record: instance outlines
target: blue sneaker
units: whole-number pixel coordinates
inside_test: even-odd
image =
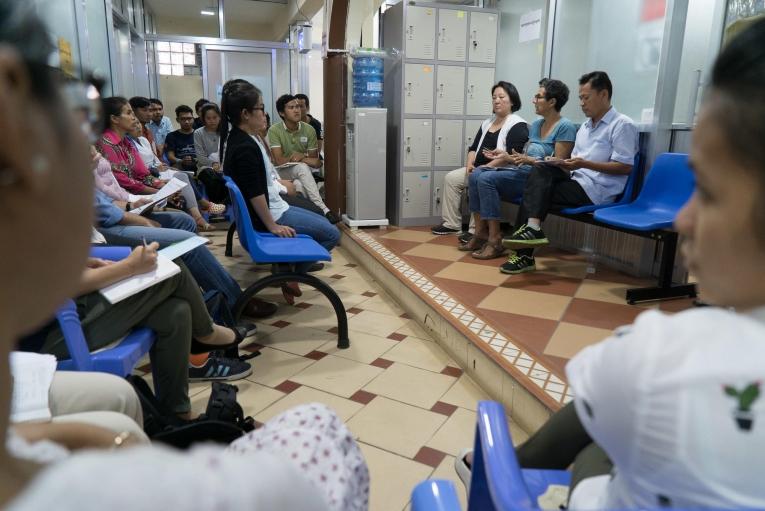
[[[210,356],[203,366],[199,367],[189,364],[188,375],[189,382],[212,381],[233,381],[245,378],[252,373],[252,368],[250,364],[237,359],[214,356]]]

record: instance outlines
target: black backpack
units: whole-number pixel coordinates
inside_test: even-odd
[[[241,406],[236,402],[236,394],[238,390],[236,386],[220,382],[213,382],[206,412],[193,420],[183,420],[172,414],[164,413],[146,381],[138,375],[128,375],[127,379],[135,389],[141,403],[144,419],[144,430],[152,441],[160,442],[181,449],[185,449],[197,442],[212,442],[228,444],[246,433],[255,429],[255,423],[251,416],[245,417]]]

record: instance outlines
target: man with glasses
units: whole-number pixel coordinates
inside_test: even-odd
[[[194,130],[193,126],[194,122],[193,110],[188,105],[181,105],[176,108],[176,119],[181,128],[168,134],[165,141],[165,148],[170,164],[178,169],[194,173],[196,172],[196,155],[194,141]]]
[[[536,165],[527,180],[516,223],[517,229],[511,236],[503,239],[502,243],[504,247],[518,250],[507,273],[518,273],[535,269],[533,249],[550,243],[541,229],[541,224],[550,210],[613,202],[622,193],[633,166],[638,147],[638,130],[631,118],[616,111],[611,104],[612,84],[607,74],[601,70],[583,74],[579,81],[579,96],[581,109],[588,118],[578,130],[571,159],[552,159]]]
[[[313,169],[320,169],[322,164],[318,152],[318,143],[315,130],[311,125],[301,121],[302,114],[299,100],[294,96],[286,94],[277,98],[276,107],[282,121],[271,126],[268,131],[268,140],[276,167],[281,178],[290,181],[297,179],[301,185],[308,199],[320,209],[328,220],[335,225],[340,219],[326,206],[322,199],[317,185],[312,173]]]

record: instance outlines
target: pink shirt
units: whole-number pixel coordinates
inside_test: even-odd
[[[111,164],[111,169],[113,174],[120,186],[129,192],[136,194],[144,193],[144,186],[155,187],[159,180],[152,176],[139,155],[137,150],[127,137],[121,137],[111,129],[106,129],[101,138],[96,145],[98,150]]]
[[[123,201],[129,201],[129,195],[127,191],[120,186],[113,173],[111,164],[104,156],[99,155],[98,163],[94,170],[94,175],[96,187],[112,199]]]

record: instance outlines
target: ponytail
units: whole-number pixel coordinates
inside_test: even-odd
[[[221,121],[218,127],[218,132],[220,140],[219,145],[219,154],[222,162],[225,156],[225,145],[228,135],[230,127],[237,126],[241,123],[242,110],[252,111],[259,101],[262,95],[261,91],[249,82],[242,79],[235,79],[229,81],[223,86],[220,107]]]

